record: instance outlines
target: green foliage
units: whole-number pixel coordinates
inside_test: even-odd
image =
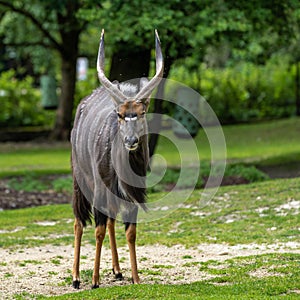
[[[259,170],[254,166],[247,166],[239,164],[237,165],[228,165],[225,171],[225,176],[231,176],[240,177],[245,179],[249,182],[257,182],[269,179],[270,178],[266,174]]]
[[[42,34],[32,22],[26,17],[21,14],[16,13],[12,11],[6,11],[0,23],[0,36],[3,36],[3,40],[5,44],[15,43],[21,45],[25,45],[22,47],[9,47],[7,55],[21,61],[30,57],[33,69],[36,74],[46,73],[50,73],[54,72],[55,61],[53,56],[54,52],[40,42],[40,46],[37,41],[42,41]],[[37,5],[33,10],[34,14],[39,18],[43,18],[43,13],[41,8]],[[33,41],[31,46],[28,42],[29,39]],[[45,28],[50,25],[44,22]],[[3,66],[0,61],[0,67],[2,70]],[[33,7],[32,2],[31,4],[31,10]],[[14,30],[11,29],[13,25]]]
[[[7,184],[9,188],[20,191],[25,191],[29,192],[36,191],[42,191],[53,190],[57,192],[62,192],[71,194],[73,186],[73,181],[71,176],[61,176],[54,179],[50,176],[41,176],[37,174],[32,172],[28,172],[23,176],[14,177],[9,180]]]
[[[32,1],[2,0],[0,8],[3,15],[0,21],[0,35],[6,45],[21,45],[6,47],[10,54],[33,62],[35,72],[54,71],[58,72],[59,65],[53,50],[58,51],[63,58],[67,56],[62,49],[68,49],[68,39],[61,38],[62,33],[81,33],[79,41],[80,55],[95,57],[99,35],[99,28],[103,27],[110,35],[107,51],[110,57],[113,52],[122,51],[153,45],[153,29],[158,28],[161,37],[166,65],[171,65],[180,58],[185,66],[184,72],[190,74],[191,70],[197,70],[203,61],[216,67],[224,66],[229,60],[233,64],[240,60],[264,63],[275,53],[289,53],[293,62],[299,60],[299,1],[291,0],[282,2],[276,1],[271,5],[266,1],[256,1],[252,4],[247,1],[204,1],[190,0],[183,2],[176,0],[167,1],[157,0],[142,1],[138,0],[128,1],[113,0],[101,2],[93,0],[76,1],[76,5],[68,5],[69,1]],[[227,71],[215,71],[213,75],[209,74],[209,70],[204,70],[202,92],[223,122],[243,122],[251,120],[289,116],[294,113],[291,79],[282,80],[287,73],[281,67],[274,79],[273,72],[266,74],[258,68],[246,65],[246,70],[239,70],[240,66]],[[84,92],[81,88],[77,88],[76,103],[92,90],[87,86]],[[25,123],[40,123],[26,120]],[[77,49],[76,45],[70,49]],[[245,74],[250,70],[250,75]]]
[[[110,34],[110,44],[113,45],[114,51],[118,51],[122,50],[122,46],[125,42],[126,47],[144,47],[149,44],[153,45],[153,30],[157,28],[161,36],[164,36],[164,44],[170,46],[168,50],[169,54],[174,57],[183,55],[181,45],[186,42],[186,38],[191,35],[192,31],[190,30],[197,21],[197,10],[200,6],[200,3],[194,0],[187,1],[181,6],[177,0],[169,1],[155,1],[151,0],[146,2],[142,2],[138,0],[127,2],[116,0],[103,3],[103,9],[99,10],[90,10],[82,9],[78,12],[80,17],[91,22],[96,21],[98,25],[99,19],[102,23],[102,27]],[[173,38],[176,34],[176,40]],[[189,17],[185,18],[188,13]],[[182,30],[177,30],[179,28]]]
[[[269,119],[289,117],[295,115],[295,90],[294,86],[295,68],[290,68],[287,60],[283,59],[270,60],[266,65],[257,65],[245,62],[223,69],[199,67],[198,72],[201,79],[200,88],[201,93],[211,106],[222,123],[245,122]],[[195,76],[186,76],[187,71],[184,67],[174,68],[172,75],[178,80],[183,82],[199,91],[199,79]],[[206,112],[200,112],[205,121]]]
[[[180,174],[182,170],[175,168],[170,168],[166,169],[164,175],[161,179],[158,184],[149,188],[147,192],[160,192],[171,188],[176,185],[177,188],[184,188],[191,187],[191,183],[194,182],[195,174],[197,174],[197,169],[192,167],[186,170],[185,169],[183,176],[179,179]],[[227,165],[225,171],[224,177],[233,177],[233,179],[245,179],[248,183],[263,181],[270,178],[266,174],[259,170],[255,166],[251,166],[242,164],[234,164],[232,165]],[[195,188],[201,188],[205,185],[205,181],[209,176],[216,177],[220,176],[220,171],[218,166],[211,166],[207,160],[201,163],[200,173],[198,179],[196,183]]]
[[[90,69],[88,70],[87,79],[85,80],[77,81],[76,86],[74,102],[75,109],[83,98],[84,98],[93,92],[93,90],[100,86],[99,80],[97,74],[96,69]]]
[[[32,126],[43,125],[48,126],[52,124],[54,115],[50,112],[43,110],[40,103],[41,99],[40,91],[32,87],[33,83],[33,79],[28,76],[21,80],[16,79],[14,70],[9,70],[0,74],[0,99],[1,103],[0,120],[0,127]]]
[[[52,186],[55,191],[60,192],[65,192],[71,194],[73,189],[73,180],[71,176],[66,176],[55,179],[52,183]]]
[[[8,181],[8,187],[12,189],[25,191],[29,192],[34,191],[42,191],[47,189],[48,185],[37,178],[34,174],[30,173],[23,177],[15,177]]]

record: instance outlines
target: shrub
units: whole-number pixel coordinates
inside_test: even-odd
[[[74,114],[75,112],[77,107],[81,100],[92,93],[94,89],[95,89],[100,86],[99,80],[98,79],[97,74],[94,69],[89,69],[88,71],[88,75],[86,80],[78,81],[76,82],[76,86],[74,104]]]
[[[293,77],[286,65],[282,66],[280,65],[276,66],[272,64],[264,66],[256,66],[250,63],[244,63],[234,67],[221,70],[205,70],[203,75],[202,88],[205,97],[217,114],[221,122],[245,122],[255,120],[260,120],[274,118],[280,118],[293,115],[295,110],[293,88]]]
[[[198,174],[197,169],[192,168],[185,170],[184,177],[182,177],[179,185],[178,182],[180,174],[180,169],[174,168],[168,168],[158,184],[148,189],[149,192],[154,192],[161,191],[165,190],[167,186],[178,184],[177,185],[178,188],[186,188],[191,187],[191,183],[194,182],[195,176],[197,174],[199,175],[196,183],[195,188],[202,188],[205,182],[205,178],[207,178],[211,175],[213,177],[218,177],[222,175],[223,171],[223,167],[217,164],[211,167],[210,163],[206,161],[201,162],[200,174]],[[227,165],[225,170],[224,177],[228,177],[230,176],[238,178],[242,178],[248,181],[249,183],[263,181],[269,179],[269,176],[256,168],[255,166],[249,166],[241,164],[237,164],[235,165]]]
[[[62,192],[72,194],[73,188],[73,180],[71,176],[66,176],[55,179],[52,183],[52,186],[55,191],[58,192]]]
[[[9,179],[7,184],[10,189],[21,191],[30,192],[43,191],[54,190],[55,192],[66,193],[72,194],[73,188],[73,180],[71,176],[62,175],[54,179],[50,177],[46,176],[40,176],[33,172],[27,172],[24,176],[20,176]]]
[[[257,65],[248,62],[244,62],[222,69],[206,68],[203,64],[197,69],[198,76],[189,72],[182,66],[174,68],[170,77],[186,84],[195,90],[199,90],[202,95],[211,106],[221,123],[234,123],[288,117],[295,114],[295,90],[294,86],[295,68],[290,66],[287,59],[282,58],[270,60],[266,65]],[[208,115],[200,105],[200,114],[205,122],[210,123],[205,119]]]
[[[256,182],[263,181],[269,179],[269,176],[256,168],[255,166],[235,165],[230,165],[226,167],[225,176],[238,176],[245,179],[249,182]]]
[[[0,117],[0,127],[36,126],[46,125],[50,126],[54,120],[54,116],[53,112],[45,111],[41,105],[41,95],[38,89],[33,88],[33,81],[32,77],[28,76],[21,80],[16,79],[14,70],[9,70],[0,74],[0,100],[1,104]]]
[[[35,174],[31,173],[29,173],[25,175],[26,176],[11,178],[8,182],[8,187],[15,190],[28,192],[37,191],[43,191],[48,189],[48,185],[40,180],[38,178]]]

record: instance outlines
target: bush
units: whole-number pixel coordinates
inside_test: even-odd
[[[74,104],[74,114],[77,107],[81,100],[92,93],[96,88],[100,86],[100,84],[97,75],[97,71],[96,73],[94,69],[89,69],[88,71],[88,75],[86,80],[78,81],[76,82],[76,86]]]
[[[0,127],[38,126],[48,126],[52,125],[54,118],[54,113],[44,110],[41,105],[41,95],[38,89],[33,88],[33,79],[29,76],[21,80],[16,79],[14,70],[9,70],[0,74],[0,100],[1,104],[0,117]]]
[[[293,78],[286,66],[275,65],[257,66],[250,63],[244,63],[240,65],[222,70],[205,70],[203,75],[202,88],[204,96],[211,105],[217,114],[221,122],[225,123],[240,122],[246,122],[254,120],[260,120],[287,117],[293,115],[295,110],[293,88]]]
[[[44,191],[54,190],[55,192],[72,194],[73,188],[73,181],[72,176],[66,175],[62,175],[54,179],[49,176],[41,176],[33,172],[27,172],[24,176],[20,176],[9,179],[7,184],[9,188],[19,191],[31,192]]]
[[[265,65],[254,65],[253,63],[243,62],[234,66],[221,69],[206,68],[205,66],[199,66],[198,72],[199,76],[195,76],[189,72],[183,67],[175,67],[171,75],[171,77],[188,85],[196,90],[200,90],[201,94],[211,106],[221,123],[237,123],[262,120],[278,118],[289,117],[295,114],[295,90],[294,86],[295,68],[290,66],[286,59],[281,58],[276,60],[271,60]],[[200,106],[200,113],[204,120],[209,123],[205,118],[206,114],[202,111]],[[196,80],[201,77],[201,81]]]
[[[216,165],[211,166],[208,161],[201,162],[200,174],[198,174],[198,170],[192,167],[185,171],[183,179],[182,177],[179,185],[178,182],[181,170],[177,168],[168,168],[158,184],[148,189],[149,192],[154,192],[163,191],[171,187],[176,184],[178,188],[186,188],[191,187],[191,183],[194,182],[195,177],[196,173],[198,176],[195,188],[203,188],[205,181],[210,175],[213,177],[217,177],[221,176],[223,172],[223,168],[216,164]],[[263,181],[269,179],[269,176],[256,168],[255,166],[249,166],[241,164],[234,164],[232,165],[227,165],[225,170],[224,177],[229,177],[242,178],[246,180],[250,183]]]
[[[73,180],[72,176],[66,176],[55,179],[52,183],[52,186],[55,191],[58,192],[62,192],[72,194],[73,188]]]
[[[8,182],[8,187],[15,190],[28,192],[37,191],[42,191],[47,190],[48,187],[46,183],[41,181],[36,175],[32,173],[29,173],[25,175],[26,176],[11,178]]]
[[[238,176],[245,179],[250,183],[255,182],[263,181],[269,179],[269,176],[256,168],[255,166],[235,165],[230,165],[226,167],[225,176]]]

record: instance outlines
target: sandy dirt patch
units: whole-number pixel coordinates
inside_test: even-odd
[[[159,283],[164,284],[177,284],[190,283],[208,279],[214,276],[199,270],[199,262],[211,260],[224,261],[229,258],[241,256],[257,255],[267,253],[300,253],[300,243],[291,242],[268,245],[259,245],[255,244],[231,246],[224,244],[201,244],[193,249],[187,249],[182,246],[167,247],[159,245],[151,246],[139,246],[137,250],[141,282],[149,284]],[[32,294],[55,295],[70,293],[75,291],[70,284],[71,272],[73,260],[73,246],[57,246],[49,245],[40,247],[18,250],[8,249],[0,249],[0,299],[11,299],[13,294],[26,292]],[[131,275],[128,249],[122,246],[119,251],[123,276],[125,277],[123,281],[116,281],[111,273],[111,255],[109,249],[103,248],[101,264],[101,286],[126,285],[131,283],[130,279]],[[82,248],[81,270],[89,270],[93,269],[94,246],[86,244]],[[91,283],[81,285],[81,290],[91,289]]]

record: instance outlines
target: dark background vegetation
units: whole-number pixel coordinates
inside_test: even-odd
[[[101,27],[106,29],[106,60],[107,73],[111,79],[125,80],[142,76],[152,76],[154,71],[153,49],[154,43],[154,28],[158,29],[162,43],[165,61],[165,77],[180,81],[199,91],[208,101],[223,124],[255,121],[300,115],[299,70],[300,52],[299,48],[300,36],[300,2],[294,0],[282,1],[199,1],[193,0],[183,1],[142,1],[48,0],[41,1],[33,0],[28,1],[0,0],[0,97],[1,101],[0,124],[1,128],[25,126],[44,126],[52,130],[51,138],[65,140],[69,137],[74,110],[80,99],[85,96],[98,86],[95,64]],[[57,82],[59,101],[58,109],[54,112],[45,111],[40,104],[41,92],[39,88],[40,76],[45,74],[54,76]],[[76,82],[76,61],[79,56],[88,57],[90,69],[88,80]],[[151,108],[157,112],[165,111],[164,105],[156,100]]]

